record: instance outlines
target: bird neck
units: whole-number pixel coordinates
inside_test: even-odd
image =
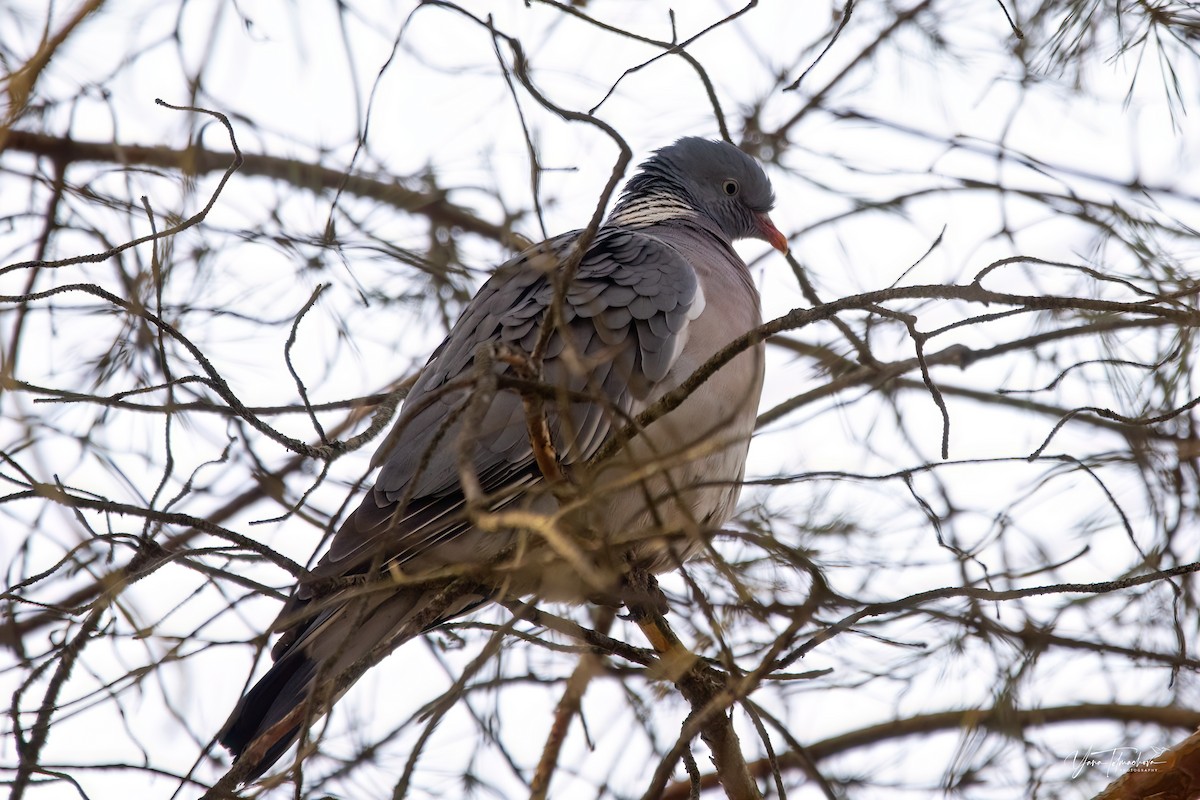
[[[699,216],[697,211],[677,196],[666,192],[655,192],[642,194],[628,194],[620,200],[609,215],[606,224],[612,226],[638,228],[675,220],[695,220]]]

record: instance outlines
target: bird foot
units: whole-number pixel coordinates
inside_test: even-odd
[[[621,603],[628,609],[628,618],[636,620],[650,614],[667,615],[670,609],[666,596],[662,591],[655,576],[647,570],[635,567],[623,576],[618,591]]]

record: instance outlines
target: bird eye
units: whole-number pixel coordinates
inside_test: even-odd
[[[723,189],[726,195],[731,196],[737,195],[739,190],[739,184],[734,180],[728,179],[723,182]]]

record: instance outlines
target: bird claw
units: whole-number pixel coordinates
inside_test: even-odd
[[[622,577],[621,584],[618,590],[619,604],[628,608],[628,614],[622,615],[623,619],[637,620],[651,614],[665,616],[669,613],[670,607],[666,597],[662,591],[655,576],[644,569],[635,567]]]

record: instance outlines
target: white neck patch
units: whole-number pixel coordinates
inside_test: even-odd
[[[638,198],[620,206],[614,210],[607,221],[610,225],[635,228],[648,226],[663,221],[693,218],[697,217],[697,212],[687,204],[672,195],[664,194],[655,194]]]

